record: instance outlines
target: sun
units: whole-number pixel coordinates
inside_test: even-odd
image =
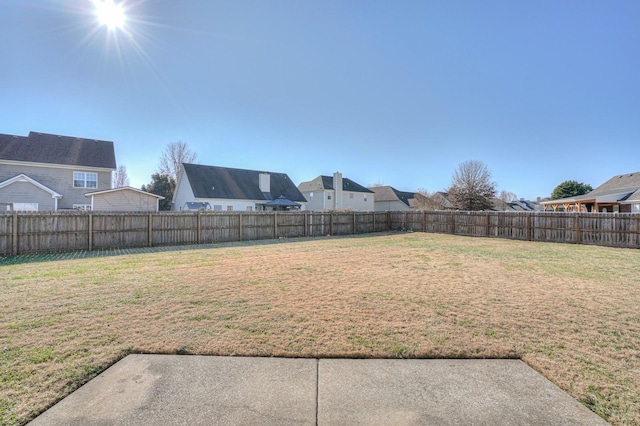
[[[125,12],[121,4],[114,3],[114,0],[94,0],[93,2],[95,6],[95,13],[100,24],[106,26],[108,29],[113,30],[123,28],[126,20]]]

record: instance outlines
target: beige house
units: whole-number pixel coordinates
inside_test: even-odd
[[[574,197],[545,201],[541,202],[545,211],[586,212],[599,212],[640,213],[640,172],[631,173],[615,176],[593,190],[586,194]]]
[[[90,205],[92,211],[108,211],[147,212],[155,212],[159,211],[159,201],[165,197],[146,192],[132,187],[123,187],[101,191],[93,192],[85,194],[91,201]]]
[[[347,178],[343,178],[341,173],[337,172],[330,176],[320,176],[310,181],[301,183],[297,186],[300,191],[308,201],[306,209],[315,211],[336,210],[369,211],[374,211],[375,207],[375,193],[369,189]]]
[[[367,188],[374,192],[375,196],[374,207],[376,211],[396,211],[415,210],[416,206],[415,205],[416,194],[413,192],[400,191],[390,186],[375,186]]]

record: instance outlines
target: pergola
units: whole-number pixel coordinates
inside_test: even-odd
[[[598,194],[593,191],[587,194],[580,196],[542,202],[545,211],[549,211],[550,207],[555,213],[561,206],[565,212],[610,212],[619,211],[620,203],[630,197],[636,190],[628,190],[602,193]]]

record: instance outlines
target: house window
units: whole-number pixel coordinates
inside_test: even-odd
[[[73,204],[73,209],[77,210],[86,211],[90,211],[91,209],[91,205],[89,204]]]
[[[328,200],[331,200],[332,197],[330,193],[329,193],[327,197]]]
[[[632,213],[640,213],[640,204],[632,204],[632,210],[631,208]]]
[[[228,205],[227,207],[227,211],[233,211],[233,207],[232,205]]]
[[[252,211],[252,206],[247,206],[246,209],[248,211]]]
[[[38,211],[38,203],[13,203],[13,210],[16,211],[24,211],[22,212],[31,211]]]
[[[97,188],[97,173],[83,172],[73,172],[73,184],[74,188]]]
[[[214,211],[222,211],[222,205],[214,205],[213,208]]]
[[[368,199],[367,194],[364,194],[364,201],[366,202]]]
[[[309,196],[311,197],[309,198],[313,198],[314,195],[313,192],[310,192]]]

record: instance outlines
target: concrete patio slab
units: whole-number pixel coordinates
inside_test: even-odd
[[[355,360],[327,359],[319,363],[318,425],[546,425],[606,425],[606,422],[520,360],[389,360],[369,359]]]
[[[606,422],[519,360],[413,360],[307,359],[222,357],[163,355],[129,355],[34,420],[30,425],[232,425],[241,424],[264,425],[452,425],[606,425]]]
[[[316,425],[317,359],[307,359],[143,355],[129,355],[34,420],[31,425],[63,426],[112,425],[238,425],[243,424]]]

